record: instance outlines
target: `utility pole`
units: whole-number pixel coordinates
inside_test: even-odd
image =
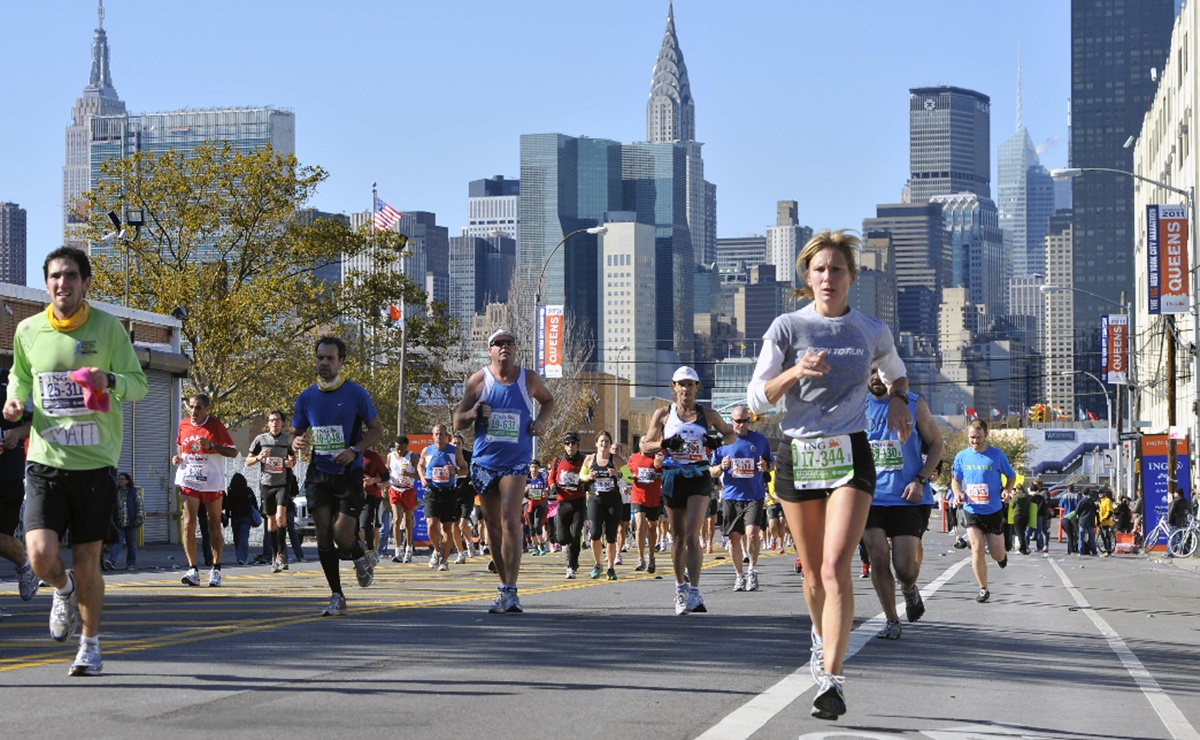
[[[1166,332],[1165,343],[1166,363],[1165,368],[1167,383],[1168,460],[1167,481],[1168,486],[1167,493],[1169,502],[1177,486],[1177,460],[1175,440],[1170,438],[1170,433],[1176,425],[1176,377],[1175,358],[1176,350],[1175,327],[1173,315],[1167,315],[1163,317]]]

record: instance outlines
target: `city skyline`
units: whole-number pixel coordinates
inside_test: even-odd
[[[212,3],[209,17],[239,20],[198,25],[184,7],[158,6],[152,15],[133,3],[108,0],[104,25],[111,49],[111,79],[131,113],[248,105],[276,106],[296,112],[298,158],[327,169],[331,176],[311,205],[331,212],[359,212],[370,205],[370,183],[377,180],[381,197],[399,209],[432,211],[454,233],[467,223],[467,183],[491,175],[518,176],[520,134],[561,133],[636,142],[644,138],[649,84],[666,20],[667,2],[612,0],[601,19],[582,8],[541,0],[505,6],[467,1],[451,9],[414,4],[365,4],[355,14],[317,16],[318,3]],[[705,145],[705,178],[718,186],[718,235],[723,238],[766,232],[779,200],[797,200],[799,222],[817,228],[857,228],[877,203],[896,202],[908,171],[907,93],[911,87],[946,84],[976,89],[992,98],[992,142],[1009,136],[1015,103],[1018,36],[1023,59],[1022,117],[1049,168],[1065,165],[1070,34],[1068,5],[1016,2],[997,9],[928,1],[920,14],[886,3],[869,3],[865,13],[800,3],[765,3],[731,12],[713,0],[678,0],[673,11],[696,106],[696,138]],[[18,203],[29,212],[30,273],[35,285],[42,256],[61,241],[62,134],[73,102],[87,85],[96,3],[81,0],[58,6],[4,6],[0,21],[15,31],[0,52],[9,69],[34,70],[11,78],[24,115],[0,122],[0,199]],[[970,28],[987,28],[989,33],[967,44],[949,42]],[[913,43],[914,39],[945,39],[946,44]]]

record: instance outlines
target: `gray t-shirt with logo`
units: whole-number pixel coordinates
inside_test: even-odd
[[[287,431],[277,436],[267,431],[255,437],[251,444],[249,452],[256,456],[263,455],[259,464],[260,472],[260,486],[286,486],[286,472],[285,467],[287,459],[292,456],[291,447],[292,437]]]

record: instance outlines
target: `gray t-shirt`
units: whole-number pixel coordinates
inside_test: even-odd
[[[293,455],[290,448],[292,437],[289,433],[284,432],[277,437],[269,432],[265,432],[255,437],[251,444],[249,452],[254,456],[263,455],[260,464],[260,486],[286,486],[286,473],[285,464],[287,459]]]
[[[890,383],[906,375],[906,370],[896,351],[891,331],[885,324],[854,309],[839,317],[823,317],[810,304],[800,310],[777,317],[763,337],[766,341],[749,392],[752,407],[760,405],[755,403],[755,385],[760,393],[763,384],[792,366],[808,352],[826,351],[825,361],[832,369],[822,377],[803,377],[785,393],[782,399],[782,431],[790,437],[805,438],[845,434],[863,431],[867,428],[866,407],[867,384],[872,366],[878,364],[883,382]],[[761,413],[767,409],[753,408]]]

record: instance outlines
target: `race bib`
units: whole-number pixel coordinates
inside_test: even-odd
[[[657,477],[657,471],[652,467],[642,467],[637,469],[637,483],[648,484],[653,483]]]
[[[799,490],[833,489],[848,483],[854,476],[854,460],[849,435],[837,435],[837,436],[792,440],[794,487]]]
[[[903,461],[900,440],[870,440],[875,469],[880,472],[889,471],[900,471],[903,467]]]
[[[985,505],[989,503],[990,499],[990,491],[987,483],[970,483],[965,485],[965,495],[968,502],[977,505]]]
[[[606,477],[596,479],[593,483],[593,491],[600,493],[610,492],[615,490],[615,481],[611,478]]]
[[[347,448],[341,425],[335,426],[315,426],[311,428],[314,454],[331,456]]]
[[[514,444],[519,443],[521,414],[517,412],[507,412],[493,411],[488,420],[487,441]]]
[[[705,458],[702,440],[684,439],[682,448],[678,451],[671,453],[671,458],[676,461],[680,462],[691,463],[699,462]]]
[[[445,484],[449,483],[453,475],[451,466],[436,466],[431,469],[432,474],[431,477],[432,481],[436,484]]]
[[[263,465],[262,469],[265,474],[282,474],[284,471],[284,458],[280,457],[267,457],[263,459]]]
[[[743,479],[753,478],[757,471],[754,458],[732,458],[730,472],[734,478]]]
[[[42,410],[48,416],[54,417],[83,415],[93,413],[84,406],[84,394],[83,387],[71,380],[68,372],[43,372],[38,374],[39,391],[42,402]]]
[[[540,487],[527,487],[527,497],[533,501],[540,501],[546,497],[546,488],[538,486]]]
[[[405,489],[412,488],[415,482],[413,478],[406,474],[402,474],[396,478],[396,487],[400,489]]]
[[[207,490],[205,487],[208,481],[207,469],[207,455],[201,454],[188,454],[183,456],[183,487],[199,490]]]
[[[576,488],[579,484],[579,475],[577,472],[569,471],[560,471],[558,477],[558,485],[567,488]]]

